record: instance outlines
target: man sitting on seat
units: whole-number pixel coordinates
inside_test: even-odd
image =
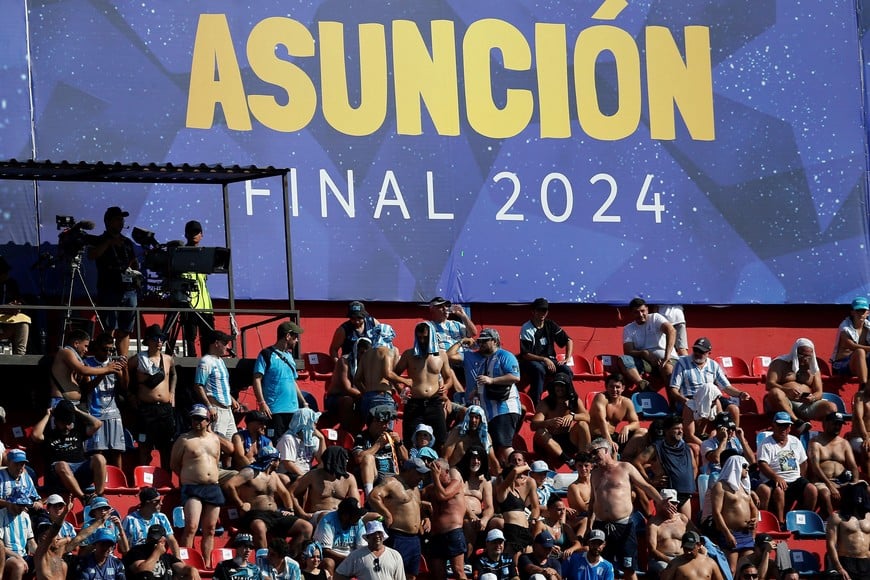
[[[784,514],[796,501],[800,509],[814,510],[817,502],[817,488],[805,478],[807,459],[803,446],[797,438],[788,433],[794,422],[787,412],[781,411],[774,415],[773,434],[762,440],[758,450],[758,462],[763,481],[756,489],[759,499],[759,507],[764,510],[771,511],[780,522],[784,522]]]
[[[638,386],[639,391],[647,390],[650,382],[642,377],[642,373],[656,372],[668,385],[677,355],[674,346],[677,332],[662,314],[649,312],[646,302],[640,298],[635,298],[628,304],[635,320],[623,328],[623,355],[616,359],[617,365],[629,384]]]
[[[840,436],[840,432],[845,422],[845,416],[841,413],[835,412],[828,415],[823,422],[823,432],[811,440],[808,446],[808,457],[811,470],[810,479],[819,490],[819,501],[823,514],[828,515],[833,514],[833,506],[840,501],[840,487],[848,483],[853,483],[859,480],[858,468],[850,444]]]
[[[648,430],[641,428],[637,413],[631,400],[623,395],[625,388],[624,380],[622,374],[614,373],[607,377],[605,383],[605,392],[596,394],[590,406],[590,429],[592,438],[602,437],[615,447],[618,443],[619,449],[624,450],[630,440],[643,437]],[[622,421],[628,422],[619,432],[615,431]]]
[[[359,466],[364,491],[366,495],[370,494],[374,486],[381,483],[385,477],[397,475],[399,464],[408,459],[408,452],[400,436],[388,428],[389,423],[396,418],[396,413],[391,407],[378,405],[372,408],[369,414],[367,427],[363,432],[356,436],[354,447],[352,451],[354,458]]]
[[[837,410],[834,404],[822,399],[823,389],[821,377],[813,343],[808,339],[800,338],[794,344],[790,353],[782,355],[771,361],[767,375],[767,392],[764,403],[766,410],[770,412],[785,412],[796,425],[796,431],[799,435],[810,428],[809,420],[821,420],[830,413]]]
[[[125,517],[122,523],[123,530],[127,536],[131,546],[135,546],[145,543],[148,537],[150,528],[155,525],[163,526],[165,542],[174,554],[179,554],[179,547],[168,518],[160,510],[162,503],[162,497],[157,489],[153,487],[145,487],[140,490],[138,495],[140,503],[139,508]]]

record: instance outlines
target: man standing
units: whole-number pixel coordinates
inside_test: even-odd
[[[477,341],[478,351],[466,353],[463,362],[468,389],[468,399],[473,402],[478,398],[486,414],[489,434],[500,462],[504,462],[513,449],[512,445],[513,439],[518,430],[522,417],[522,410],[516,385],[519,380],[519,365],[515,356],[507,350],[500,348],[500,335],[495,329],[486,328],[479,335]],[[447,354],[450,360],[459,361],[458,346],[470,346],[475,343],[470,339],[464,339],[459,343],[452,345]]]
[[[434,325],[437,345],[439,349],[446,351],[455,343],[460,341],[464,338],[473,338],[478,332],[477,327],[468,316],[462,306],[453,304],[448,300],[437,295],[429,303],[429,321]],[[464,354],[464,348],[459,351],[459,362],[450,362],[457,374],[462,374],[462,364],[461,359]]]
[[[203,405],[194,405],[190,412],[191,430],[181,435],[176,441],[172,449],[171,468],[179,477],[185,525],[181,539],[181,546],[192,547],[195,534],[200,527],[202,531],[202,548],[206,565],[211,567],[211,552],[214,545],[215,530],[221,506],[226,502],[218,483],[220,448],[219,437],[208,429],[209,410]]]
[[[89,248],[88,257],[96,262],[97,272],[97,301],[99,306],[133,308],[137,307],[137,290],[141,277],[133,242],[122,234],[125,224],[125,218],[131,214],[114,205],[104,212],[105,232],[98,237],[98,242]],[[100,314],[104,330],[113,333],[119,353],[126,356],[129,348],[129,338],[135,323],[136,311],[106,311]]]
[[[591,473],[591,485],[590,510],[593,515],[592,529],[602,530],[608,539],[608,544],[603,551],[603,557],[622,570],[625,578],[632,580],[636,577],[635,571],[637,564],[637,536],[636,521],[630,517],[633,511],[632,494],[632,487],[638,488],[649,498],[654,500],[660,513],[670,513],[675,510],[659,493],[654,487],[647,482],[632,464],[614,460],[614,451],[610,443],[601,437],[592,441],[590,448],[596,466]]]
[[[464,568],[464,560],[467,547],[463,530],[464,518],[466,511],[463,480],[457,469],[451,469],[446,459],[440,458],[431,463],[432,483],[425,490],[425,496],[432,506],[432,533],[430,544],[431,569],[435,580],[443,580],[447,578],[447,563],[450,562],[455,576],[458,580],[467,580]]]
[[[301,327],[290,321],[285,321],[278,326],[276,343],[260,352],[255,362],[253,380],[253,389],[259,408],[269,419],[268,425],[273,431],[275,438],[281,436],[289,426],[292,416],[299,408],[308,406],[297,383],[298,375],[293,352],[298,343],[299,337],[304,331]]]
[[[433,323],[423,322],[416,325],[414,347],[405,351],[396,365],[395,373],[400,375],[406,369],[411,380],[410,399],[405,404],[402,436],[404,441],[413,441],[414,428],[417,424],[422,423],[432,426],[434,431],[434,449],[440,449],[447,440],[446,418],[443,407],[444,384],[450,381],[449,363],[446,353],[437,346]]]
[[[365,534],[366,546],[355,550],[337,567],[335,574],[335,580],[348,580],[353,577],[362,580],[405,580],[406,577],[402,557],[399,552],[386,546],[383,542],[389,537],[380,521],[370,521],[365,526]]]
[[[576,552],[566,561],[562,565],[562,577],[566,580],[614,580],[614,570],[611,563],[603,559],[601,555],[606,544],[605,534],[600,530],[591,530],[587,541],[588,547],[588,552]]]
[[[101,376],[115,373],[119,375],[122,371],[122,365],[114,362],[104,367],[94,369],[84,364],[84,357],[88,350],[91,338],[86,331],[79,329],[71,329],[65,338],[65,345],[55,356],[50,371],[50,381],[51,407],[57,405],[59,401],[66,400],[78,406],[82,396],[82,386],[87,376]]]
[[[616,363],[630,385],[637,385],[640,391],[649,389],[649,381],[642,378],[642,373],[650,373],[654,371],[661,376],[665,384],[669,384],[673,366],[677,358],[674,346],[677,332],[662,314],[649,312],[646,302],[640,298],[633,298],[628,306],[635,320],[623,328],[623,355],[617,358]]]
[[[833,568],[841,575],[842,580],[855,580],[870,578],[870,495],[868,495],[868,484],[862,481],[858,483],[848,484],[841,489],[842,499],[839,510],[828,519],[826,527],[827,553]]]
[[[106,462],[122,469],[122,454],[127,451],[121,414],[117,401],[117,393],[126,393],[128,385],[127,365],[123,365],[120,373],[112,373],[96,376],[85,385],[87,411],[91,416],[101,419],[102,425],[86,443],[86,451],[90,454],[100,454],[106,457]],[[92,349],[95,354],[84,359],[84,363],[90,368],[105,368],[118,362],[112,336],[105,333],[98,336]]]
[[[175,409],[175,398],[177,375],[173,357],[162,352],[162,345],[167,339],[159,325],[153,324],[146,329],[144,339],[148,351],[138,353],[129,359],[128,368],[129,375],[135,377],[133,393],[134,396],[139,437],[139,458],[141,466],[150,464],[152,451],[156,449],[159,453],[161,467],[169,472],[171,451],[176,432]]]
[[[530,394],[536,405],[541,401],[546,376],[552,376],[558,373],[565,373],[569,378],[573,377],[573,341],[560,326],[547,317],[549,310],[549,302],[544,298],[537,298],[532,304],[532,317],[520,329],[520,373],[530,379]],[[561,364],[557,362],[555,346],[565,348],[565,362]]]
[[[228,345],[232,340],[231,336],[223,332],[215,330],[211,332],[207,339],[208,353],[202,357],[197,368],[194,381],[194,390],[200,402],[209,409],[210,417],[213,421],[213,432],[231,441],[233,435],[237,432],[233,411],[239,410],[239,402],[231,395],[229,375],[227,368],[222,358],[227,355]]]
[[[758,510],[751,496],[749,474],[749,465],[745,458],[734,454],[725,461],[718,480],[713,486],[710,496],[713,521],[721,537],[718,543],[726,552],[731,571],[736,573],[738,558],[749,556],[754,548],[754,539],[758,515]]]
[[[662,580],[723,580],[722,574],[716,562],[705,554],[701,553],[702,541],[698,533],[694,531],[688,531],[682,538],[683,555],[673,559],[661,576]]]
[[[786,411],[780,411],[774,415],[773,434],[762,440],[758,450],[758,462],[763,481],[756,489],[759,499],[759,508],[773,512],[777,517],[779,522],[784,522],[784,512],[797,502],[801,509],[815,510],[817,501],[818,489],[805,478],[807,455],[799,439],[789,434],[794,421]]]
[[[30,316],[23,313],[17,306],[21,304],[21,292],[17,281],[10,276],[11,267],[5,258],[0,255],[0,306],[0,339],[10,339],[13,355],[25,355],[27,349],[31,320]]]
[[[185,272],[180,275],[181,279],[190,280],[191,287],[187,295],[189,300],[177,306],[186,306],[193,311],[181,313],[182,327],[182,334],[185,344],[187,356],[196,357],[196,339],[198,331],[203,343],[210,332],[214,327],[214,315],[212,309],[212,302],[207,285],[207,274],[195,272]],[[186,223],[185,228],[186,247],[198,247],[203,238],[203,229],[201,223],[193,220]],[[203,344],[201,351],[203,355],[207,352],[207,345]]]

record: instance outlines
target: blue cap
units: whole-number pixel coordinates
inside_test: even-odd
[[[548,530],[544,530],[535,537],[534,542],[540,545],[545,548],[551,548],[555,545],[555,541],[552,535]]]
[[[106,498],[99,496],[93,498],[89,504],[89,508],[92,510],[95,509],[106,508],[111,507],[109,503]]]
[[[851,307],[854,310],[870,310],[870,304],[868,304],[868,299],[864,297],[857,297],[852,300]]]
[[[793,424],[794,422],[787,412],[783,411],[775,413],[773,420],[774,423],[781,424]]]
[[[25,462],[29,462],[26,455],[25,451],[18,449],[14,449],[7,452],[7,461],[17,463]]]
[[[418,457],[422,459],[428,459],[435,460],[439,458],[438,454],[430,447],[425,447],[419,450]]]
[[[99,527],[91,536],[90,543],[93,544],[101,542],[109,542],[115,545],[116,541],[116,534],[114,530],[109,528],[103,527]]]

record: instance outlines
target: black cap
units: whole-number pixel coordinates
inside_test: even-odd
[[[118,217],[128,217],[130,214],[117,206],[112,206],[107,209],[104,214],[104,220],[112,219]]]
[[[534,300],[531,307],[535,310],[549,310],[549,303],[547,299],[542,297]]]
[[[185,237],[189,239],[203,232],[203,228],[200,222],[194,220],[188,221],[185,226]]]
[[[760,533],[756,535],[755,542],[755,546],[760,546],[765,543],[773,542],[773,537],[766,533]]]
[[[147,530],[147,534],[146,539],[152,541],[157,541],[166,536],[166,532],[164,528],[161,524],[154,524],[149,526]]]
[[[847,421],[845,417],[842,413],[834,411],[836,412],[832,412],[825,416],[824,421],[829,422],[834,422],[843,424]]]
[[[152,324],[146,328],[144,335],[144,339],[147,340],[157,338],[162,338],[164,341],[167,337],[159,324]]]
[[[693,349],[697,349],[704,352],[708,352],[713,348],[709,339],[705,337],[702,337],[697,339],[693,345]]]
[[[263,412],[257,410],[248,412],[245,416],[246,424],[253,422],[267,423],[269,419],[267,415]]]
[[[158,490],[153,487],[148,486],[141,489],[138,495],[140,503],[144,504],[159,498],[160,494]]]
[[[367,317],[368,314],[363,303],[359,301],[354,301],[349,304],[348,309],[348,318],[359,317]]]
[[[429,301],[429,306],[434,307],[439,307],[444,305],[451,306],[452,302],[441,296],[436,296]]]
[[[226,333],[219,330],[213,330],[209,332],[208,339],[208,343],[211,344],[218,341],[225,342],[230,342],[233,340],[232,336]]]
[[[566,373],[558,372],[560,373],[556,373],[550,383],[561,383],[567,385],[571,384],[572,380],[570,376]]]
[[[682,546],[692,548],[697,544],[701,543],[701,539],[698,533],[694,531],[688,531],[682,536],[681,541]]]

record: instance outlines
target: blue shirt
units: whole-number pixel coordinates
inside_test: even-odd
[[[89,554],[82,559],[79,575],[80,580],[126,580],[125,569],[121,560],[110,553],[102,566],[98,565],[93,554]]]
[[[231,406],[232,400],[230,390],[229,374],[226,366],[223,360],[212,355],[205,355],[201,359],[197,367],[194,383],[203,386],[207,395],[211,396],[221,405],[227,407]]]
[[[562,564],[562,574],[563,580],[614,580],[614,569],[612,564],[608,561],[600,558],[598,563],[594,564],[589,563],[585,552],[581,552],[574,554]]]
[[[718,364],[715,360],[708,358],[704,365],[700,367],[696,365],[691,354],[679,358],[674,368],[670,383],[670,388],[677,388],[683,396],[692,397],[701,385],[712,383],[722,389],[729,387],[730,383]]]
[[[101,376],[94,389],[87,398],[87,405],[88,413],[93,416],[101,419],[110,418],[120,418],[120,412],[115,399],[117,375],[111,374]],[[108,359],[104,362],[100,362],[95,357],[91,356],[84,359],[84,364],[89,367],[94,368],[102,368],[108,366],[112,360]]]
[[[495,353],[486,358],[478,352],[467,352],[463,362],[468,390],[474,390],[476,383],[476,377],[482,374],[492,377],[498,377],[509,374],[518,377],[520,376],[519,365],[515,355],[503,349],[497,349]],[[515,384],[510,387],[507,401],[490,401],[487,396],[485,388],[478,388],[477,392],[488,421],[490,421],[495,417],[506,414],[522,414],[518,391]]]
[[[298,374],[292,353],[278,351],[273,347],[261,351],[256,360],[253,372],[262,376],[262,388],[264,398],[272,413],[293,413],[298,410],[297,383]],[[269,354],[269,360],[268,371],[264,354]]]
[[[36,489],[32,479],[25,467],[17,479],[12,479],[8,469],[0,470],[0,499],[5,499],[9,497],[13,489],[19,488],[26,493],[34,501],[41,499]]]
[[[337,510],[327,514],[320,520],[312,538],[320,543],[324,549],[329,549],[346,556],[354,549],[367,545],[363,537],[364,529],[362,519],[348,528],[342,528]]]

